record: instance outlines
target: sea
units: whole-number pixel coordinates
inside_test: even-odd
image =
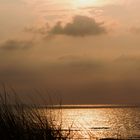
[[[61,107],[55,106],[53,109],[52,113],[54,124],[57,126],[61,126],[63,133],[70,133],[70,139],[76,140],[77,139],[86,139],[84,140],[105,139],[109,138],[116,139],[140,139],[140,106],[132,105],[134,106],[122,105],[66,105]]]

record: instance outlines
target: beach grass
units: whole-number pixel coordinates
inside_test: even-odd
[[[50,110],[51,109],[45,108],[45,113],[48,113],[45,117],[40,113],[38,107],[34,105],[31,106],[23,105],[21,101],[20,100],[13,102],[15,103],[11,105],[8,101],[7,97],[8,97],[5,89],[4,87],[4,92],[0,94],[0,140],[66,140],[68,137],[69,133],[65,132],[65,135],[62,131],[61,123],[59,126],[55,126],[53,120],[53,116],[50,115],[53,115],[46,110]]]
[[[14,93],[15,97],[14,103],[10,103],[8,93],[5,87],[4,87],[2,92],[0,92],[0,140],[63,140],[74,139],[75,134],[71,128],[67,130],[63,130],[62,125],[63,122],[60,121],[60,124],[56,125],[55,121],[58,119],[54,119],[59,116],[61,119],[61,105],[60,108],[60,113],[56,114],[54,112],[53,105],[48,107],[47,106],[42,109],[41,109],[37,106],[35,104],[31,105],[26,105],[22,103],[22,102],[13,89],[10,93],[10,94]],[[112,138],[102,138],[101,140],[125,140],[120,138],[116,139]],[[89,133],[90,140],[95,139],[94,135],[91,134],[93,133]],[[138,139],[125,139],[128,140],[136,140],[140,139],[140,138],[136,138]],[[81,138],[77,138],[75,139],[79,139]]]

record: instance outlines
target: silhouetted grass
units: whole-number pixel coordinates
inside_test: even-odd
[[[21,102],[16,100],[14,104],[15,105],[10,105],[7,100],[7,94],[5,88],[4,89],[4,94],[2,95],[0,95],[0,140],[64,140],[68,138],[69,132],[64,134],[63,135],[61,125],[59,126],[55,126],[53,122],[53,116],[50,115],[48,110],[50,110],[46,108],[44,113],[49,113],[43,117],[39,111],[39,110],[35,105],[31,107],[32,106],[26,106],[21,103]]]

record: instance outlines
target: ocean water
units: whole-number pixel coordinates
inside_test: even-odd
[[[52,112],[55,117],[54,121],[56,125],[60,125],[61,123],[63,131],[66,131],[70,129],[72,138],[75,139],[90,139],[111,138],[135,138],[140,139],[140,107],[134,107],[108,106],[103,106],[85,107],[80,107],[74,106],[76,107],[65,107],[61,109],[55,108]]]

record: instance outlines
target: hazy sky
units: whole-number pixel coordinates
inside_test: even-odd
[[[64,104],[94,104],[98,103],[102,104],[107,103],[140,103],[140,13],[140,0],[0,0],[0,82],[4,83],[15,88],[24,99],[26,96],[35,97],[34,89],[43,89],[42,96],[47,97],[45,90],[51,94],[52,98],[57,97],[61,98]]]

